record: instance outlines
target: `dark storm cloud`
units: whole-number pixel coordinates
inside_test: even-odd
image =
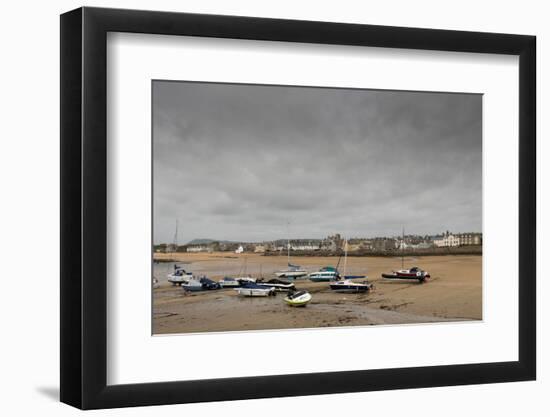
[[[430,234],[449,229],[455,231],[481,231],[482,144],[481,133],[481,95],[289,87],[155,81],[153,88],[154,210],[154,242],[171,242],[176,218],[180,224],[180,241],[202,238],[254,241],[286,238],[286,224],[289,219],[291,237],[323,237],[334,232],[350,236],[397,235],[403,224],[409,233]]]

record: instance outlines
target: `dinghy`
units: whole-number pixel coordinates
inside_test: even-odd
[[[310,293],[306,291],[300,291],[296,292],[292,292],[287,295],[283,300],[289,305],[295,307],[303,307],[307,305],[311,301],[312,297]]]

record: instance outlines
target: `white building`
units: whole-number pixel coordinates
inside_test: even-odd
[[[208,252],[209,250],[208,246],[204,245],[192,245],[194,246],[189,246],[186,251],[189,252],[193,253],[204,252]]]
[[[460,240],[459,236],[457,236],[450,234],[448,234],[443,236],[443,237],[438,239],[434,239],[434,245],[437,247],[455,247],[460,246]]]
[[[236,252],[234,253],[239,254],[244,252],[244,249],[242,245],[238,247],[239,248],[234,251]]]

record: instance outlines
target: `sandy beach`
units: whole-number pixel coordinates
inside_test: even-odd
[[[401,259],[389,257],[347,257],[347,274],[367,275],[369,282],[375,283],[375,290],[367,294],[344,294],[331,292],[327,283],[313,283],[306,279],[295,280],[297,289],[307,289],[314,298],[305,308],[291,308],[283,302],[283,292],[274,297],[240,298],[233,289],[227,289],[187,294],[179,287],[175,287],[168,283],[166,275],[172,270],[174,262],[161,262],[171,259],[197,275],[205,274],[212,279],[217,280],[226,275],[248,274],[255,277],[262,276],[266,279],[274,277],[274,272],[286,267],[287,260],[285,256],[263,256],[259,254],[236,254],[225,252],[221,253],[201,253],[155,254],[155,258],[162,261],[154,264],[154,276],[159,279],[160,287],[153,290],[153,334],[209,332],[367,325],[419,323],[449,321],[482,320],[482,257],[457,255],[405,258],[405,267],[417,266],[430,272],[431,278],[427,283],[383,281],[380,277],[382,273],[401,268]],[[338,257],[296,257],[291,260],[312,272],[323,266],[337,265]]]

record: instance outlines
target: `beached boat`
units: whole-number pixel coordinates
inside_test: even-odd
[[[251,283],[255,283],[257,279],[253,277],[248,274],[247,273],[247,257],[244,257],[243,262],[243,264],[240,269],[238,273],[238,276],[232,278],[237,281],[238,281],[240,286],[242,286]]]
[[[311,301],[312,297],[310,293],[306,291],[299,291],[297,292],[293,292],[288,294],[284,299],[285,302],[289,305],[295,307],[304,307],[308,303]]]
[[[241,276],[235,278],[241,285],[241,286],[243,285],[256,283],[256,278],[249,276]]]
[[[186,283],[191,279],[193,279],[193,276],[191,272],[187,272],[186,270],[181,267],[175,264],[174,266],[174,270],[172,274],[167,275],[168,279],[168,282],[172,283],[174,285],[181,285]]]
[[[198,291],[214,290],[222,288],[218,283],[205,277],[201,277],[200,279],[193,278],[189,280],[186,284],[181,285],[184,290],[193,292]]]
[[[346,275],[347,267],[347,261],[348,243],[345,239],[344,246],[344,259],[343,270],[344,280],[330,283],[329,286],[331,290],[339,292],[356,293],[361,293],[370,291],[374,286],[366,281],[362,282],[354,282],[351,277],[359,278],[363,278],[366,276],[352,275]]]
[[[393,271],[390,273],[383,273],[382,278],[389,280],[416,280],[422,283],[426,281],[426,279],[430,278],[430,274],[428,272],[421,269],[415,266],[409,269],[404,269]]]
[[[318,271],[309,274],[308,276],[310,281],[317,282],[325,282],[336,281],[340,279],[340,275],[336,267],[328,266],[322,268]]]
[[[295,290],[295,286],[294,284],[287,281],[282,280],[278,279],[271,279],[265,282],[263,281],[257,281],[256,284],[260,286],[267,287],[265,288],[271,287],[275,288],[276,291],[283,292],[288,291]]]
[[[278,271],[275,274],[277,277],[284,278],[298,279],[307,275],[307,271],[297,265],[295,265],[288,263],[287,265],[287,269]]]
[[[405,246],[405,242],[404,227],[402,230],[401,253],[401,269],[396,271],[395,270],[390,273],[382,273],[381,275],[383,279],[390,280],[397,280],[395,281],[406,280],[404,281],[416,280],[422,283],[426,281],[426,279],[430,278],[430,274],[426,271],[424,271],[416,266],[409,269],[404,269],[404,260],[403,251]]]
[[[373,289],[373,284],[368,283],[367,281],[361,282],[356,282],[349,280],[344,280],[342,281],[333,282],[329,284],[331,290],[338,292],[355,293],[362,293],[367,292]]]
[[[235,288],[238,294],[242,296],[253,297],[262,297],[274,295],[276,291],[274,287],[269,287],[261,286],[257,284],[253,283],[249,283],[239,288]]]
[[[287,242],[287,269],[278,271],[274,274],[278,277],[282,278],[297,279],[303,277],[307,275],[307,271],[303,269],[298,265],[294,265],[290,263],[290,247],[291,249],[290,241],[290,237],[288,237]],[[287,223],[287,227],[289,227],[289,223]],[[289,229],[288,232],[289,234]]]
[[[225,277],[218,281],[218,284],[223,288],[234,288],[239,287],[241,286],[241,282],[237,279],[232,277]]]

